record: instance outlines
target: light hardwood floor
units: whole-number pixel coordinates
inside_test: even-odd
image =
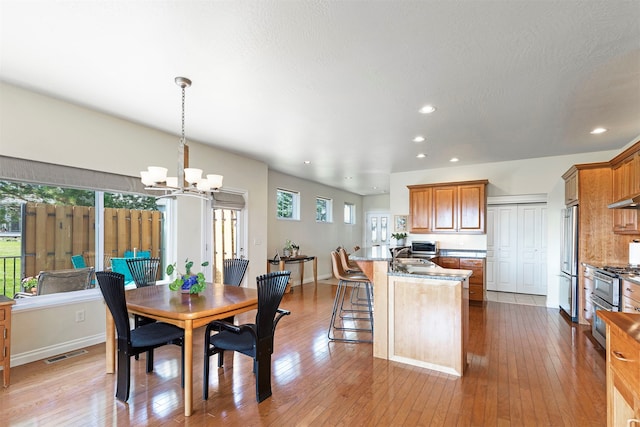
[[[115,376],[105,374],[104,344],[88,347],[88,353],[49,365],[41,361],[12,368],[10,388],[0,391],[0,425],[21,426],[125,426],[206,425],[253,426],[415,426],[604,426],[606,418],[604,350],[590,338],[587,328],[568,323],[555,308],[488,302],[485,307],[470,306],[470,354],[466,376],[459,378],[424,369],[373,358],[371,344],[329,343],[326,335],[335,289],[331,282],[320,282],[317,289],[309,283],[286,295],[281,306],[292,311],[277,327],[272,377],[273,396],[260,404],[256,404],[252,360],[242,355],[227,355],[224,369],[213,368],[210,378],[210,399],[201,401],[202,341],[203,331],[197,331],[197,346],[194,350],[194,415],[185,419],[183,414],[178,347],[168,346],[156,350],[154,374],[145,374],[145,360],[133,361],[131,398],[127,404],[115,401]],[[242,321],[250,321],[252,314],[237,316]],[[39,333],[47,333],[45,324]]]

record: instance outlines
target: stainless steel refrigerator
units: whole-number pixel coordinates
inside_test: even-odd
[[[564,311],[570,317],[573,322],[578,322],[578,264],[578,206],[573,206],[563,210],[561,253],[560,295],[560,309]]]

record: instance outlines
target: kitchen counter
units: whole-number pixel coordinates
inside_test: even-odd
[[[392,259],[388,246],[364,248],[349,257],[357,263],[373,284],[374,302],[374,320],[375,330],[372,354],[376,357],[435,370],[453,375],[462,376],[467,365],[469,292],[468,277],[473,273],[469,270],[447,269],[437,266],[425,259],[403,258],[391,263]]]
[[[438,256],[445,257],[468,258],[486,258],[486,250],[455,249],[445,249],[441,248],[439,251]]]

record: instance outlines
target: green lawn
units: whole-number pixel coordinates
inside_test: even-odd
[[[14,264],[13,258],[2,258],[5,257],[9,257],[20,256],[21,250],[21,241],[18,239],[0,239],[0,295],[5,295],[12,298],[15,293],[20,291],[21,261],[19,257]],[[14,276],[18,279],[14,281]]]

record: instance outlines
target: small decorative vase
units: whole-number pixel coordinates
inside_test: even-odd
[[[397,246],[404,246],[405,244],[405,239],[398,239],[397,242]]]
[[[292,257],[297,257],[299,253],[299,249],[293,249],[292,252]]]
[[[283,250],[283,256],[285,257],[289,257],[290,255],[290,250],[286,248],[284,249]]]
[[[190,291],[191,287],[197,283],[197,277],[196,275],[192,275],[187,278],[183,278],[183,284],[181,287],[181,292],[184,293],[190,293]]]

